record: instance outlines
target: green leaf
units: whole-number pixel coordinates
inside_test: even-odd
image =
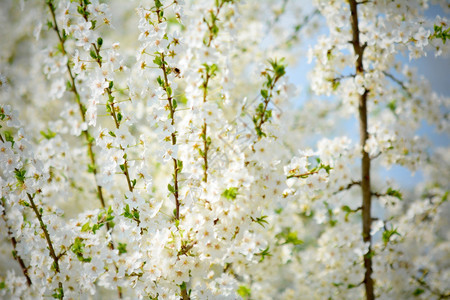
[[[161,67],[162,63],[161,57],[158,55],[156,55],[153,61],[153,63],[154,63],[159,67]]]
[[[264,104],[262,103],[260,103],[257,108],[256,111],[257,113],[262,114],[264,111]]]
[[[252,221],[253,221],[257,223],[263,227],[263,228],[265,227],[264,224],[269,224],[267,220],[265,219],[269,216],[262,215],[264,216],[258,217],[255,219],[252,217],[251,216]]]
[[[172,96],[172,90],[170,86],[168,84],[166,87],[167,96],[170,97]]]
[[[66,83],[66,90],[72,90],[72,84],[70,80],[67,80]]]
[[[401,234],[396,230],[398,229],[394,228],[392,229],[388,229],[383,232],[382,238],[384,243],[387,244],[390,240],[392,237],[392,236],[396,235],[401,236]]]
[[[394,190],[390,186],[386,192],[387,195],[395,197],[399,199],[400,200],[402,200],[402,195],[398,190]]]
[[[97,230],[98,230],[105,224],[94,224],[92,228],[92,232],[95,234]]]
[[[76,237],[74,242],[71,247],[71,251],[76,255],[79,260],[83,262],[90,262],[92,258],[91,257],[85,258],[83,255],[85,244],[83,243],[83,239],[79,237]]]
[[[260,261],[260,262],[264,260],[266,256],[272,256],[271,252],[270,254],[270,249],[268,245],[266,248],[258,253],[257,253],[254,255],[261,256]]]
[[[81,229],[81,232],[86,232],[90,230],[91,230],[90,223],[88,222],[84,224]]]
[[[133,219],[137,221],[139,221],[140,215],[138,210],[137,209],[133,209]]]
[[[345,205],[340,208],[345,212],[348,212],[349,213],[353,211],[349,206]]]
[[[420,288],[417,288],[413,293],[414,296],[418,296],[425,292],[425,290]]]
[[[77,6],[77,12],[81,15],[83,16],[85,14],[84,10],[82,6]]]
[[[303,244],[304,242],[298,238],[298,234],[297,231],[292,231],[292,230],[289,226],[288,228],[284,228],[281,232],[276,235],[276,238],[281,241],[283,245],[286,244],[291,244],[295,246]]]
[[[183,166],[183,162],[181,160],[177,160],[177,172],[180,173],[182,172]]]
[[[434,33],[428,38],[433,39],[437,38],[442,39],[443,43],[445,44],[447,39],[450,39],[450,28],[445,29],[444,30],[442,26],[434,25]]]
[[[338,80],[333,80],[332,85],[333,92],[334,91],[336,91],[340,85],[340,81]]]
[[[232,200],[236,199],[238,192],[238,188],[236,187],[231,187],[227,189],[221,195],[227,199]]]
[[[265,89],[261,89],[260,94],[261,92],[261,96],[265,99],[269,98],[268,97],[268,91]]]
[[[211,34],[212,32],[213,36],[217,36],[217,35],[219,31],[219,27],[215,24],[211,27]]]
[[[170,193],[175,194],[175,188],[170,184],[168,184],[168,189]]]
[[[63,299],[63,289],[60,287],[59,287],[55,289],[55,293],[52,294],[52,297],[56,299]]]
[[[122,215],[126,218],[134,219],[133,218],[133,216],[130,211],[129,205],[127,204],[124,208],[124,213]]]
[[[88,164],[88,173],[94,173],[96,169],[95,165],[91,164]]]
[[[251,295],[251,289],[246,286],[242,285],[236,290],[237,294],[238,294],[245,299],[249,299]]]
[[[271,64],[272,69],[271,71],[275,74],[275,78],[279,78],[283,76],[286,72],[285,71],[285,65],[282,64],[282,63],[284,59],[283,58],[278,61],[276,59],[272,60],[271,58],[269,61],[270,66]],[[270,83],[269,86],[270,86],[272,82],[272,78],[268,77],[268,83]]]
[[[161,2],[159,1],[161,0],[154,0],[156,9],[158,9],[162,7],[163,6]]]
[[[184,282],[180,285],[180,289],[182,290],[186,290],[187,287],[186,282]]]
[[[215,76],[218,69],[218,66],[216,64],[212,64],[210,67],[210,77],[214,77]]]
[[[25,169],[15,169],[15,171],[14,171],[16,179],[20,182],[23,183],[25,179],[26,171]]]
[[[327,51],[327,60],[331,60],[332,56],[332,50],[330,49],[328,50]]]
[[[441,202],[446,202],[448,199],[449,191],[446,191],[442,197],[441,200]]]
[[[329,165],[320,164],[318,168],[320,169],[318,170],[323,169],[328,173],[326,174],[329,174],[331,169],[334,169]]]
[[[53,24],[52,21],[48,20],[47,19],[46,26],[49,28],[47,29],[52,29],[53,28]]]
[[[396,100],[391,100],[393,101],[389,102],[387,106],[391,111],[395,113],[395,112],[397,106],[396,104]]]
[[[100,37],[99,36],[97,40],[97,44],[100,48],[101,47],[103,43],[103,39]]]
[[[51,270],[56,272],[57,267],[56,262],[53,262],[51,268]]]
[[[258,136],[261,137],[266,137],[266,134],[258,127],[255,128],[255,129]]]
[[[114,218],[114,216],[112,216],[113,210],[111,206],[108,207],[107,215],[110,217]]]
[[[119,255],[126,253],[127,253],[126,246],[128,245],[125,243],[118,243],[118,247]]]
[[[274,71],[275,71],[275,75],[278,77],[281,77],[286,74],[285,70],[285,66],[283,65],[277,65]]]
[[[5,140],[11,142],[12,146],[13,148],[15,143],[13,136],[10,131],[4,131]]]
[[[48,127],[47,132],[41,131],[40,132],[41,135],[45,138],[49,140],[55,137],[56,135],[56,133],[52,131],[51,131]]]
[[[158,84],[162,87],[164,87],[164,82],[162,78],[160,77],[162,76],[158,76],[157,79]]]
[[[289,244],[298,245],[303,244],[303,241],[299,239],[298,240],[297,232],[295,231],[290,231],[286,237],[286,242],[284,243]]]
[[[97,60],[97,58],[98,58],[96,53],[92,48],[90,51],[90,55],[92,59],[93,57],[93,59]]]

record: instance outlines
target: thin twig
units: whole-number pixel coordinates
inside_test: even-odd
[[[50,255],[53,260],[53,266],[55,270],[56,273],[60,273],[60,269],[59,262],[60,256],[56,254],[55,250],[54,249],[53,243],[47,229],[47,227],[43,221],[42,216],[34,201],[34,197],[33,197],[28,193],[27,192],[27,196],[30,202],[30,204],[35,214],[38,219],[40,226],[44,234],[45,239],[47,243],[48,248]],[[62,282],[59,282],[59,288],[60,294],[58,294],[59,298],[62,299],[64,298],[64,292],[62,284]]]
[[[10,238],[13,249],[13,255],[14,259],[18,262],[21,268],[22,272],[26,279],[28,287],[32,285],[32,282],[29,276],[28,271],[28,267],[26,267],[25,263],[22,258],[17,252],[17,242],[16,238],[12,235],[12,228],[8,225],[6,215],[6,206],[5,200],[4,202],[2,197],[0,200],[3,207],[2,217],[6,225],[7,229],[7,233]]]

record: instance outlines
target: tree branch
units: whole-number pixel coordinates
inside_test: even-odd
[[[361,185],[361,181],[353,181],[348,184],[344,186],[339,187],[339,189],[333,193],[333,195],[345,190],[349,190],[352,187],[356,185]]]
[[[34,202],[34,197],[33,197],[28,193],[27,192],[27,196],[30,202],[30,204],[35,214],[38,219],[40,226],[44,234],[47,244],[50,255],[53,260],[53,266],[55,270],[56,273],[60,273],[59,260],[60,256],[56,254],[51,238],[48,232],[47,227],[43,221],[42,216],[42,215]],[[63,299],[64,297],[64,293],[63,289],[62,282],[59,282],[59,292],[61,293],[57,293],[59,299]]]
[[[28,267],[26,267],[25,263],[20,255],[17,254],[17,249],[16,251],[17,245],[17,241],[13,235],[12,237],[12,230],[10,226],[8,225],[6,215],[6,208],[4,198],[1,198],[0,200],[3,207],[2,217],[4,221],[7,228],[7,233],[10,238],[13,249],[13,255],[14,259],[18,262],[21,268],[22,272],[26,279],[28,287],[32,285],[32,282],[29,276],[28,271]]]
[[[369,91],[365,89],[364,93],[359,96],[359,116],[360,138],[360,145],[362,150],[361,173],[362,205],[362,231],[363,241],[369,243],[368,253],[364,257],[364,268],[365,266],[364,282],[367,300],[371,300],[375,299],[374,292],[374,287],[373,280],[371,276],[373,271],[372,266],[371,250],[372,242],[370,233],[372,220],[371,215],[371,181],[370,177],[371,161],[368,153],[364,150],[366,142],[368,138],[368,123],[367,102]],[[352,43],[354,54],[357,58],[355,68],[357,76],[358,75],[364,76],[363,55],[367,44],[361,45],[359,34],[357,5],[360,4],[355,0],[349,0],[351,15],[352,39]]]
[[[390,73],[386,71],[383,71],[383,74],[387,77],[389,78],[397,84],[407,93],[408,97],[412,97],[412,95],[411,93],[403,82]]]

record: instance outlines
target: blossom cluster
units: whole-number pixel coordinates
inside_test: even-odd
[[[303,1],[173,0],[112,1],[86,0],[44,0],[17,6],[13,0],[5,0],[0,11],[2,45],[0,59],[0,298],[25,299],[52,297],[58,299],[102,298],[121,299],[375,299],[441,299],[450,296],[448,256],[450,246],[448,232],[448,148],[435,149],[429,139],[418,133],[425,120],[443,134],[448,133],[449,98],[433,92],[429,82],[408,65],[397,60],[405,52],[411,60],[433,53],[437,56],[449,54],[449,22],[446,17],[424,18],[429,1],[314,1],[305,9]],[[301,106],[296,101],[300,87],[288,76],[290,67],[307,56],[313,64],[309,77],[310,96]],[[421,171],[425,180],[412,191],[404,190],[399,182],[384,179],[380,170],[400,165],[414,172]],[[335,131],[343,118],[359,118],[360,139]],[[305,37],[320,34],[309,46]]]

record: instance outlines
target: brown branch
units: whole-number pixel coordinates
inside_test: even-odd
[[[35,213],[35,214],[39,221],[41,229],[43,230],[46,241],[49,249],[50,255],[54,261],[55,267],[56,272],[60,273],[59,264],[59,257],[56,253],[54,249],[53,244],[52,242],[46,226],[42,219],[42,216],[34,202],[34,198],[28,193],[27,192],[27,196],[30,202],[32,208]]]
[[[361,185],[361,181],[353,181],[348,184],[344,186],[339,187],[339,189],[333,193],[333,195],[345,190],[349,190],[352,187],[356,185]]]
[[[174,126],[175,124],[174,116],[175,114],[175,109],[173,106],[172,99],[173,101],[172,95],[168,93],[167,87],[169,87],[169,83],[167,75],[168,71],[165,65],[166,65],[164,53],[161,53],[161,62],[160,68],[163,72],[164,78],[164,86],[163,88],[167,95],[168,99],[167,99],[170,112],[171,121],[171,125]],[[179,170],[178,165],[178,159],[172,158],[173,162],[174,174],[173,173],[174,183],[174,195],[176,208],[176,212],[175,214],[176,220],[180,220],[180,206],[178,186],[178,174]],[[182,300],[190,300],[190,297],[187,292],[185,287],[184,289],[180,287]],[[175,133],[171,133],[171,139],[172,145],[176,145],[176,137]],[[159,8],[156,9],[158,23],[162,22]]]
[[[55,270],[56,273],[60,273],[59,261],[60,257],[60,256],[56,254],[51,238],[48,232],[47,227],[43,221],[42,216],[42,215],[34,202],[34,200],[32,196],[28,193],[27,192],[27,196],[30,202],[30,204],[35,214],[38,219],[40,226],[44,234],[47,244],[50,255],[53,260],[53,266]],[[58,294],[60,299],[64,299],[64,293],[63,289],[62,282],[59,282],[59,290],[60,294]]]
[[[83,132],[83,136],[84,136],[88,146],[88,153],[91,163],[93,169],[93,173],[97,190],[97,195],[100,201],[102,208],[105,208],[105,203],[102,188],[98,183],[97,178],[97,166],[95,158],[95,154],[93,148],[93,144],[91,136],[86,128]],[[86,122],[85,115],[86,110],[81,102],[81,98],[76,85],[75,78],[71,69],[69,60],[66,65],[67,71],[69,75],[71,83],[71,91],[74,93],[76,101],[78,105],[81,118],[83,123]],[[53,23],[52,27],[56,33],[60,42],[62,53],[63,55],[67,55],[67,52],[65,48],[65,38],[62,37],[59,28],[57,24],[55,13],[55,8],[52,1],[47,1],[52,17]]]
[[[207,126],[206,119],[204,119],[204,123],[202,127],[202,131],[201,136],[203,140],[203,145],[204,147],[203,151],[204,169],[204,174],[203,181],[207,183],[208,171],[208,153],[209,147],[207,139]],[[207,92],[210,75],[207,69],[206,70],[206,78],[204,83],[203,86],[204,91],[203,92],[203,102],[206,103],[207,101]]]
[[[208,142],[207,135],[207,124],[205,119],[204,119],[201,136],[203,140],[203,155],[204,167],[203,165],[204,170],[203,181],[207,183],[208,175],[208,153],[210,146]],[[215,25],[216,27],[216,22],[221,9],[225,3],[225,1],[221,1],[217,7],[215,12],[212,16],[212,20],[213,24],[211,26],[206,20],[206,18],[203,18],[208,28],[209,32],[208,41],[206,45],[207,47],[211,47],[211,43],[214,38],[214,34],[213,29]],[[207,103],[207,96],[209,80],[214,74],[209,74],[208,68],[206,71],[206,78],[203,84],[203,103]]]
[[[88,153],[91,164],[97,191],[97,197],[99,198],[102,208],[106,210],[106,204],[104,198],[102,187],[98,184],[97,175],[98,174],[97,165],[93,148],[93,141],[88,129],[82,131],[88,146]],[[82,122],[86,122],[85,113],[86,113],[86,109],[81,102],[81,97],[78,91],[74,76],[69,61],[66,64],[67,71],[69,75],[71,83],[71,91],[74,93],[76,101],[78,105]],[[62,37],[56,20],[55,9],[52,1],[47,1],[52,17],[53,23],[52,27],[56,33],[60,42],[63,55],[67,55],[67,52],[65,48],[65,37]],[[93,45],[97,55],[97,62],[101,67],[100,51],[94,43]],[[115,114],[114,104],[111,104],[111,109],[116,126],[118,128],[117,118]],[[115,248],[112,239],[108,247],[113,250]],[[121,300],[122,297],[121,287],[118,287],[118,295]],[[86,12],[86,7],[82,1],[79,2],[81,6]],[[107,87],[108,96],[111,97],[111,90]],[[111,228],[107,221],[106,226],[108,232]],[[85,21],[88,21],[87,14],[83,14]],[[127,181],[130,188],[130,181],[127,174]],[[127,165],[125,162],[125,170],[128,175]],[[62,292],[62,285],[60,282],[60,288]],[[116,270],[118,270],[117,266],[114,263]]]
[[[390,73],[386,71],[383,71],[383,74],[387,77],[389,78],[401,87],[405,92],[408,96],[408,97],[412,97],[412,95],[411,93],[403,82]]]
[[[8,225],[6,215],[6,208],[5,204],[6,204],[3,200],[4,198],[0,199],[0,200],[3,207],[2,217],[5,223],[7,229],[7,233],[10,238],[13,249],[13,255],[14,259],[18,262],[21,268],[22,272],[26,279],[28,287],[32,285],[32,282],[29,276],[28,271],[28,267],[26,267],[25,263],[20,255],[17,254],[17,242],[16,238],[12,235],[12,230],[10,226]]]
[[[449,299],[450,297],[450,292],[446,293],[442,293],[433,289],[423,278],[418,278],[414,276],[411,277],[415,280],[423,287],[431,293],[440,298],[437,299]],[[423,274],[426,275],[427,273]]]
[[[320,171],[318,170],[314,171],[308,172],[301,174],[291,175],[287,176],[287,179],[294,178],[303,178],[303,177],[318,173]]]
[[[113,118],[116,129],[120,129],[120,123],[117,117],[116,113],[116,109],[114,105],[116,103],[112,102],[108,104],[111,106],[110,113],[110,114]],[[133,193],[133,188],[129,174],[127,160],[125,160],[123,173],[126,178],[129,191]],[[96,54],[96,58],[95,60],[101,69],[102,65],[102,61],[100,53],[100,47],[99,47],[94,43],[92,43],[94,50]],[[108,96],[108,99],[113,99],[112,92],[110,85],[112,81],[106,81],[108,82],[108,86],[105,90]],[[124,151],[125,149],[121,146],[120,145],[120,149]]]
[[[368,123],[367,102],[369,91],[365,89],[364,93],[359,96],[359,116],[360,138],[360,143],[362,155],[361,168],[362,209],[362,233],[363,241],[369,244],[368,254],[364,255],[364,268],[365,266],[364,282],[367,300],[371,300],[375,299],[374,290],[374,285],[372,277],[371,278],[373,272],[372,267],[371,249],[372,243],[370,231],[371,231],[371,224],[372,220],[371,215],[371,181],[370,177],[371,161],[368,153],[364,150],[366,142],[368,138]],[[364,76],[363,56],[365,48],[367,44],[361,45],[359,35],[360,33],[358,25],[358,13],[357,8],[358,2],[355,0],[349,0],[349,4],[351,13],[352,40],[352,44],[355,56],[357,56],[355,68],[357,76],[358,75]]]
[[[201,135],[203,140],[203,158],[204,164],[203,168],[204,170],[203,181],[206,182],[207,182],[208,176],[208,153],[209,147],[207,138],[206,133],[207,135],[207,124],[205,119],[202,127],[202,131]]]
[[[317,9],[315,9],[311,14],[304,16],[303,20],[301,22],[294,26],[294,32],[290,35],[286,41],[286,44],[288,44],[298,39],[298,33],[312,20],[315,15],[319,15],[320,13],[321,12]]]
[[[168,97],[168,102],[170,113],[171,121],[171,125],[174,126],[175,124],[174,118],[175,110],[173,106],[172,101],[173,100],[172,95],[169,95],[167,88],[169,85],[169,81],[168,81],[166,65],[164,53],[161,53],[161,64],[160,68],[162,69],[164,77],[164,86],[163,88],[166,93]],[[178,160],[173,157],[174,179],[174,193],[176,209],[176,219],[179,220],[180,218],[180,206],[178,186]],[[171,133],[171,139],[172,145],[176,145],[176,137],[175,133]]]
[[[181,296],[182,298],[180,299],[185,300],[191,299],[190,298],[186,290],[187,289],[181,289]]]
[[[205,18],[204,19],[209,31],[209,35],[207,45],[209,48],[211,43],[214,38],[213,27],[214,29],[215,24],[218,19],[218,15],[219,15],[221,9],[226,1],[222,1],[216,8],[216,11],[212,19],[213,24],[211,25],[207,22]]]
[[[261,128],[262,126],[268,119],[265,118],[266,113],[268,105],[270,102],[273,96],[273,91],[277,82],[284,75],[279,76],[275,73],[274,78],[274,79],[270,86],[268,88],[268,94],[267,98],[264,99],[264,105],[263,109],[260,113],[260,115],[259,124],[255,124],[255,129],[259,129],[259,132],[262,132]],[[258,140],[260,140],[262,136],[258,136]]]
[[[371,195],[378,198],[381,197],[387,196],[389,195],[385,193],[371,192]]]

